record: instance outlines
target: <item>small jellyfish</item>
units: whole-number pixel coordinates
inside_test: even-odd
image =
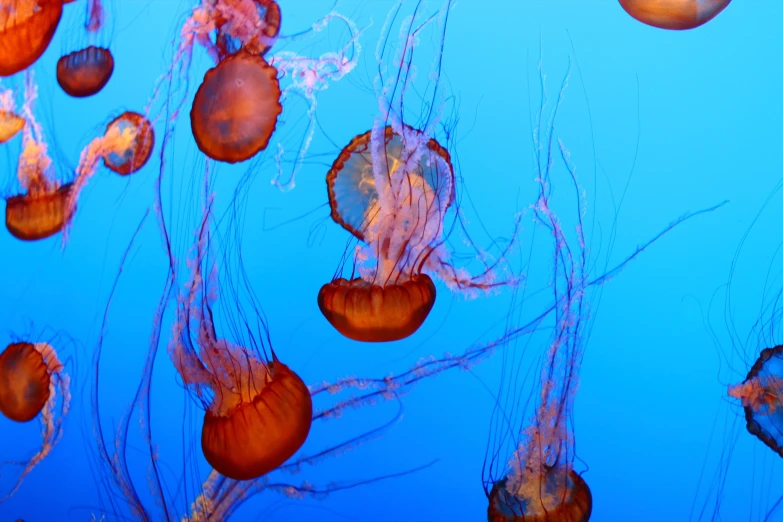
[[[280,100],[281,93],[275,67],[269,65],[263,57],[243,51],[221,60],[217,66],[207,72],[195,96],[190,115],[193,136],[200,150],[210,158],[230,163],[245,161],[266,148],[275,129],[278,117],[282,111]]]
[[[249,9],[251,14],[243,17],[226,18],[230,11],[218,12],[218,16],[215,21],[216,31],[216,44],[218,51],[218,58],[221,59],[231,55],[242,49],[253,54],[264,56],[274,44],[279,34],[281,25],[281,13],[279,5],[273,0],[234,0],[238,7]]]
[[[43,440],[41,448],[32,458],[19,464],[24,468],[12,490],[3,497],[0,501],[7,499],[18,489],[26,476],[47,456],[62,434],[62,422],[68,411],[70,402],[69,379],[53,347],[47,343],[14,342],[8,345],[0,355],[0,413],[12,421],[21,422],[29,422],[40,415],[43,426]],[[60,397],[59,410],[56,409],[58,392]]]
[[[107,84],[114,70],[114,59],[109,49],[95,46],[90,46],[84,49],[76,51],[61,57],[57,62],[56,75],[57,80],[64,92],[73,97],[87,97],[96,94]]]
[[[659,28],[673,30],[684,30],[696,28],[711,20],[727,7],[731,0],[619,0],[620,5],[630,15],[637,20],[648,25]]]
[[[764,444],[783,457],[783,402],[783,344],[772,348],[762,349],[758,359],[751,368],[745,380],[740,384],[729,386],[728,395],[741,401],[745,411],[746,425],[748,432],[760,439]]]
[[[0,5],[0,76],[10,76],[28,68],[42,55],[48,46],[54,34],[62,15],[62,0],[5,0]]]
[[[22,109],[27,123],[24,127],[22,149],[18,160],[17,175],[23,190],[21,193],[6,198],[6,228],[16,238],[27,241],[40,240],[51,236],[62,230],[68,221],[70,216],[68,203],[72,187],[71,183],[60,183],[56,180],[43,136],[42,130],[33,117],[32,106],[36,97],[36,87],[32,79],[32,74],[27,73],[25,85],[25,103]]]
[[[141,114],[131,111],[127,111],[110,121],[103,135],[92,140],[82,151],[76,171],[76,175],[68,201],[68,216],[73,217],[79,195],[88,181],[96,172],[99,160],[102,159],[106,167],[118,174],[125,176],[135,173],[147,163],[154,147],[154,130],[148,119]]]

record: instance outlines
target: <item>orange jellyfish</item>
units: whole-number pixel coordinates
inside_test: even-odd
[[[275,67],[269,65],[263,57],[242,50],[220,61],[217,66],[207,72],[195,96],[190,114],[193,136],[200,150],[210,158],[230,163],[245,161],[266,148],[275,129],[278,117],[282,111],[280,100],[281,93]]]
[[[696,28],[710,21],[728,6],[731,0],[619,0],[620,5],[630,15],[637,20],[648,25],[659,28],[673,30],[684,30]]]
[[[748,432],[755,436],[776,453],[783,457],[783,406],[783,359],[783,344],[772,348],[767,348],[761,351],[758,359],[751,368],[745,380],[740,384],[729,386],[728,395],[741,401],[745,411],[746,425]]]
[[[49,237],[62,230],[69,218],[68,202],[72,187],[71,183],[60,184],[55,178],[50,158],[47,154],[47,146],[43,139],[43,131],[33,117],[32,108],[36,95],[36,87],[31,76],[28,72],[25,84],[25,103],[23,108],[26,124],[24,128],[22,148],[18,162],[17,175],[24,192],[6,198],[6,228],[16,238],[27,241],[37,240]]]
[[[414,333],[424,322],[435,302],[436,292],[433,280],[421,270],[440,260],[436,250],[439,244],[443,218],[453,200],[453,172],[449,154],[441,145],[416,130],[406,127],[402,137],[389,126],[380,131],[374,129],[354,138],[338,157],[327,175],[327,185],[332,218],[359,239],[370,245],[378,260],[376,267],[353,279],[338,278],[322,287],[318,296],[319,308],[328,321],[344,336],[359,341],[378,342],[402,339]]]
[[[83,149],[76,171],[76,176],[68,200],[68,216],[73,217],[79,195],[88,181],[96,172],[99,160],[102,159],[107,168],[123,176],[135,173],[147,163],[154,147],[154,130],[149,120],[141,114],[128,110],[109,122],[103,135],[94,139]]]
[[[266,474],[282,465],[300,449],[309,434],[313,413],[311,394],[299,376],[278,360],[270,348],[271,358],[259,352],[217,338],[210,302],[213,288],[207,288],[201,272],[206,238],[200,237],[193,276],[188,293],[181,301],[169,351],[172,360],[185,385],[202,400],[206,409],[202,428],[201,445],[206,461],[219,473],[234,480],[250,480]]]
[[[24,118],[17,114],[15,111],[13,99],[13,91],[9,90],[0,90],[0,144],[8,142],[24,128],[25,122]]]
[[[73,97],[87,97],[96,94],[107,84],[114,70],[114,59],[109,49],[95,46],[90,46],[84,49],[76,51],[61,57],[57,62],[56,75],[57,80],[64,92]]]
[[[114,69],[114,57],[107,47],[92,45],[81,48],[63,56],[58,60],[56,68],[56,78],[63,91],[73,97],[87,97],[98,93],[109,81]],[[87,34],[92,38],[103,27],[105,15],[101,0],[88,0],[87,15],[84,27]]]
[[[44,52],[48,46],[54,34],[62,15],[62,0],[5,0],[0,5],[0,76],[10,76],[31,66]]]
[[[68,411],[70,403],[69,379],[53,347],[47,343],[14,342],[8,345],[0,355],[0,412],[10,420],[18,422],[27,422],[40,415],[43,426],[43,443],[38,452],[26,462],[19,463],[24,468],[13,488],[1,501],[11,496],[20,486],[26,476],[47,456],[62,435],[62,422]],[[56,409],[58,392],[60,397],[59,410]]]
[[[382,47],[391,39],[391,23],[400,9],[393,9],[386,23],[388,33],[381,38],[375,55],[379,58],[376,95],[379,112],[371,129],[353,138],[337,157],[325,177],[332,219],[360,241],[354,252],[354,267],[350,278],[336,276],[319,290],[318,307],[330,324],[344,336],[357,341],[382,342],[402,339],[416,332],[429,315],[436,298],[435,276],[452,289],[468,292],[486,290],[508,283],[497,278],[497,267],[504,262],[504,254],[496,261],[488,262],[486,254],[475,248],[474,257],[482,266],[479,275],[471,275],[467,268],[454,267],[450,259],[449,238],[453,232],[464,233],[458,211],[451,208],[456,199],[455,174],[448,148],[449,132],[444,129],[445,147],[434,136],[438,128],[448,129],[449,125],[442,121],[443,93],[439,86],[447,16],[440,19],[440,46],[436,48],[435,69],[427,79],[434,82],[433,98],[426,101],[427,109],[419,117],[421,127],[417,129],[405,123],[403,110],[408,92],[414,89],[411,59],[396,61],[400,68],[387,76],[383,55],[392,53]],[[394,56],[414,56],[413,45],[422,40],[421,31],[439,17],[423,17],[423,22],[414,15],[405,19],[398,34],[404,35]],[[466,243],[474,246],[466,234]]]

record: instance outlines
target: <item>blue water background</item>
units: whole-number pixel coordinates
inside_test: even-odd
[[[570,62],[570,81],[555,132],[568,149],[586,193],[587,217],[595,222],[588,239],[596,270],[619,261],[681,214],[730,200],[724,208],[678,227],[630,264],[594,297],[574,417],[579,470],[594,492],[593,522],[708,520],[716,511],[716,488],[720,488],[722,520],[761,520],[782,493],[778,457],[744,431],[740,408],[726,399],[726,384],[740,381],[764,344],[752,330],[766,300],[780,289],[781,197],[773,192],[783,176],[779,157],[783,112],[780,100],[783,5],[772,1],[734,2],[713,21],[691,32],[667,32],[636,23],[614,1],[500,1],[457,2],[449,18],[444,57],[444,87],[459,101],[459,170],[464,180],[462,206],[480,245],[490,236],[509,236],[515,214],[528,208],[536,193],[531,129],[540,103],[539,63],[544,74],[551,107]],[[496,338],[509,311],[509,292],[469,301],[438,284],[438,302],[423,328],[406,341],[373,345],[344,340],[321,316],[315,299],[318,288],[332,277],[349,236],[328,218],[324,177],[332,157],[355,135],[370,129],[377,107],[372,88],[375,46],[392,1],[353,0],[336,7],[362,27],[363,59],[355,71],[318,96],[319,128],[310,151],[324,156],[301,169],[295,190],[283,193],[270,185],[273,164],[262,162],[249,187],[243,239],[244,264],[269,320],[275,351],[310,384],[349,375],[381,377],[411,367],[420,357],[462,352],[476,340]],[[61,251],[59,238],[27,244],[0,232],[2,340],[51,328],[75,339],[59,349],[71,375],[74,400],[62,441],[0,510],[0,520],[88,520],[103,509],[97,491],[89,391],[94,379],[90,361],[120,257],[151,202],[159,163],[155,157],[145,169],[127,180],[101,171],[85,190],[67,247]],[[234,520],[476,521],[484,519],[487,503],[480,478],[491,414],[503,366],[498,355],[467,372],[454,370],[421,383],[404,397],[404,417],[379,438],[285,479],[297,483],[365,480],[434,463],[421,471],[313,499],[297,500],[267,492],[245,503]],[[115,75],[101,94],[85,100],[70,99],[55,85],[55,60],[79,41],[76,16],[66,16],[49,50],[34,67],[40,90],[37,112],[62,172],[76,165],[79,151],[120,111],[142,109],[158,76],[163,73],[189,2],[109,0]],[[101,374],[101,412],[107,427],[117,422],[137,386],[168,264],[156,221],[150,215],[125,266],[109,316]],[[172,488],[182,474],[182,433],[198,434],[201,414],[176,379],[163,343],[153,382],[152,417],[154,440]],[[186,101],[167,170],[170,214],[184,217],[175,224],[178,256],[184,259],[199,206],[197,187],[205,165],[189,135]],[[315,426],[304,451],[313,451],[383,424],[399,412],[394,401],[363,409]],[[0,419],[0,444],[3,460],[28,456],[39,440],[37,423],[21,426]],[[329,2],[281,0],[284,35],[304,30],[332,7]],[[217,208],[225,209],[246,166],[218,166],[215,187]],[[528,287],[547,289],[548,243],[539,230]],[[574,203],[561,169],[555,183],[565,229],[574,230]],[[144,442],[136,435],[129,453],[137,486],[146,496]],[[18,142],[2,151],[3,186],[12,194]],[[546,350],[546,333],[508,347],[525,351],[531,366]],[[421,78],[431,71],[431,31],[416,58]],[[198,52],[191,70],[190,97],[209,64]],[[288,138],[303,128],[304,104],[290,109]],[[733,261],[737,263],[728,317],[725,313],[726,284]],[[312,52],[324,52],[344,35],[335,29],[334,41],[316,40]],[[737,255],[742,238],[769,197],[769,202]],[[534,229],[528,212],[523,218],[525,241]],[[13,473],[4,467],[0,481],[6,488]],[[527,243],[517,252],[521,259],[531,253]],[[531,299],[531,312],[547,299]],[[2,85],[20,85],[18,76]],[[290,47],[306,55],[308,46]]]

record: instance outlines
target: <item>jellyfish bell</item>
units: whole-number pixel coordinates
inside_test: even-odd
[[[425,321],[434,305],[436,294],[436,288],[431,278],[425,274],[415,274],[410,280],[397,284],[378,285],[359,278],[349,280],[339,278],[321,287],[318,297],[318,306],[323,315],[336,330],[349,339],[366,342],[385,342],[403,339],[415,333]]]
[[[10,234],[18,239],[25,241],[34,241],[44,239],[62,231],[69,217],[68,202],[71,195],[72,183],[67,183],[62,185],[42,190],[33,190],[6,198],[6,227]]]
[[[45,348],[24,342],[17,342],[7,346],[0,356],[0,413],[12,420],[18,422],[27,422],[33,419],[40,413],[49,397],[50,377],[50,372],[45,359]]]
[[[642,23],[659,28],[673,30],[684,30],[696,28],[710,21],[728,6],[731,0],[619,0],[620,5],[631,16]]]
[[[741,401],[745,413],[746,425],[748,432],[755,436],[776,453],[783,457],[783,389],[783,345],[779,345],[772,348],[766,348],[762,350],[758,358],[749,371],[745,380],[739,384],[729,386],[728,395]]]
[[[56,75],[57,81],[61,88],[70,96],[79,98],[91,96],[101,91],[108,82],[114,70],[114,60],[112,54],[108,48],[90,46],[63,56],[57,61]]]
[[[193,136],[200,150],[210,158],[229,163],[245,161],[266,148],[275,129],[282,107],[280,102],[281,92],[277,76],[277,69],[260,56],[241,51],[224,59],[206,73],[203,81],[195,95],[190,115]]]
[[[8,142],[24,128],[25,122],[24,118],[10,110],[0,110],[0,144]]]
[[[259,363],[254,370],[254,375],[246,374],[247,382],[242,383],[237,391],[235,383],[225,383],[226,387],[215,394],[216,398],[205,413],[201,441],[203,453],[208,463],[220,474],[236,480],[249,480],[262,476],[279,467],[297,452],[307,439],[312,421],[312,402],[309,390],[299,376],[282,363],[274,361],[266,365]]]
[[[356,237],[372,247],[378,258],[375,268],[352,280],[338,278],[322,287],[318,296],[318,305],[325,318],[341,333],[351,339],[369,342],[380,342],[398,340],[412,335],[425,321],[435,302],[436,290],[432,279],[420,269],[432,255],[440,239],[443,217],[454,198],[454,176],[449,153],[436,141],[409,127],[403,127],[403,137],[388,126],[381,130],[369,131],[355,137],[337,158],[327,176],[327,186],[332,218]]]
[[[126,111],[108,124],[104,136],[114,136],[123,137],[124,145],[113,147],[104,152],[103,157],[105,166],[116,173],[124,176],[135,173],[147,163],[154,147],[154,131],[150,122],[144,115],[131,111]]]
[[[536,472],[529,475],[524,483],[514,483],[509,476],[495,483],[489,494],[488,522],[587,522],[590,518],[592,510],[592,494],[587,484],[581,476],[572,469],[567,471],[558,467],[547,468],[543,473]]]
[[[0,7],[0,76],[10,76],[28,68],[42,55],[49,45],[62,16],[62,0],[5,0]]]

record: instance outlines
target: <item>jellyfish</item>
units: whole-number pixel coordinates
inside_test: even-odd
[[[141,114],[131,111],[126,111],[109,122],[103,135],[92,140],[82,151],[76,171],[76,176],[69,193],[67,215],[71,218],[75,212],[77,200],[79,195],[90,178],[95,174],[99,160],[103,160],[105,166],[119,175],[126,176],[134,173],[141,169],[148,161],[154,147],[154,130],[148,119]]]
[[[380,111],[371,130],[354,137],[336,158],[326,177],[332,219],[362,243],[356,247],[354,258],[360,275],[347,279],[338,275],[320,289],[317,302],[322,313],[334,328],[350,339],[367,342],[384,342],[402,339],[416,332],[426,319],[435,302],[436,288],[430,273],[446,283],[450,288],[468,293],[477,290],[489,290],[507,283],[498,276],[504,258],[489,263],[487,255],[477,251],[475,256],[483,262],[481,273],[475,276],[451,263],[447,242],[448,236],[460,224],[458,211],[453,212],[454,222],[446,220],[456,199],[455,174],[448,148],[435,139],[435,131],[441,122],[439,113],[442,103],[437,97],[443,39],[435,60],[436,69],[431,76],[436,82],[434,99],[428,101],[429,112],[421,129],[413,128],[404,121],[402,110],[407,92],[413,88],[408,70],[412,65],[406,60],[424,28],[436,17],[432,16],[419,25],[415,17],[405,20],[400,30],[401,48],[394,60],[401,69],[384,83],[383,46],[390,36],[383,37],[376,52],[380,65],[375,88]],[[451,8],[448,1],[444,10]]]
[[[783,345],[779,345],[772,348],[766,348],[761,351],[758,359],[753,365],[742,383],[728,386],[728,395],[741,401],[745,413],[746,427],[749,433],[755,436],[776,453],[783,457],[783,410],[781,406],[783,398]]]
[[[62,0],[4,0],[0,6],[0,76],[10,76],[28,68],[42,55],[47,48],[54,34],[62,15]]]
[[[24,118],[16,113],[14,108],[13,91],[0,89],[0,144],[8,142],[20,132],[24,128],[25,122]]]
[[[232,163],[245,161],[267,147],[282,109],[280,102],[281,93],[277,76],[277,70],[261,56],[242,50],[222,60],[205,74],[204,79],[196,93],[191,110],[191,123],[193,136],[200,150],[214,160]]]
[[[43,428],[43,440],[40,449],[28,461],[12,463],[23,468],[12,490],[3,497],[0,502],[12,496],[21,485],[24,479],[51,451],[62,435],[62,423],[68,412],[70,403],[69,378],[53,346],[45,342],[34,343],[19,341],[8,345],[0,355],[0,413],[10,420],[21,423],[28,422],[40,416]],[[59,409],[57,398],[59,394]]]
[[[90,44],[79,48],[60,57],[56,67],[56,79],[63,91],[70,96],[79,98],[91,96],[101,91],[109,81],[114,69],[114,58],[108,46]],[[88,0],[87,14],[84,26],[85,31],[91,40],[95,40],[96,34],[104,27],[105,17],[105,10],[102,4],[102,0]]]
[[[51,236],[62,230],[69,218],[68,203],[73,184],[69,183],[61,183],[55,178],[51,161],[47,154],[47,146],[43,139],[43,131],[33,117],[32,108],[37,95],[37,88],[33,80],[32,74],[27,72],[25,84],[25,101],[22,112],[26,121],[23,133],[22,150],[18,159],[17,176],[24,192],[6,198],[6,227],[13,236],[21,240],[28,241],[40,240]]]
[[[495,470],[491,464],[489,477],[484,480],[488,504],[487,516],[489,522],[587,522],[592,512],[592,494],[586,481],[574,469],[574,434],[572,428],[572,414],[581,363],[584,355],[584,341],[590,334],[586,331],[589,306],[587,289],[591,286],[581,201],[578,205],[575,237],[571,237],[551,208],[552,161],[541,161],[541,149],[551,152],[554,139],[554,116],[561,105],[569,75],[567,71],[548,127],[542,129],[540,113],[534,139],[543,139],[543,147],[538,148],[539,196],[533,207],[537,221],[550,232],[553,239],[552,268],[552,299],[554,311],[551,337],[541,370],[537,404],[527,426],[523,427],[515,449],[507,464],[502,479],[493,475]],[[581,193],[569,155],[562,142],[558,141],[566,173],[577,194]],[[507,379],[501,379],[501,396]]]
[[[637,20],[648,25],[659,28],[673,30],[684,30],[696,28],[710,21],[728,6],[731,0],[619,0],[620,5],[630,15]]]

